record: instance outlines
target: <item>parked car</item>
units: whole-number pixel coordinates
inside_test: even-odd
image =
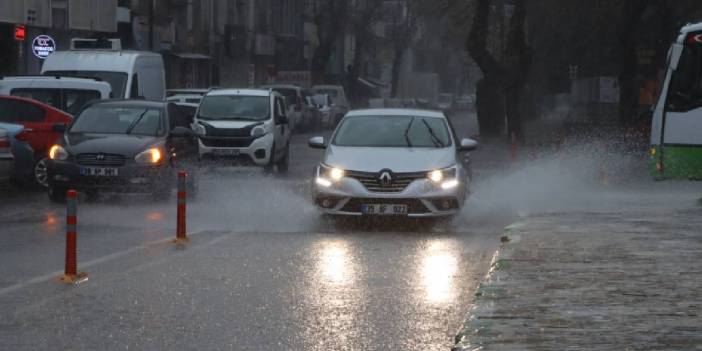
[[[441,93],[443,94],[439,94],[438,101],[438,108],[445,114],[449,114],[453,112],[456,108],[456,104],[454,94],[446,93]]]
[[[42,186],[47,187],[47,160],[49,148],[60,138],[62,129],[72,121],[72,116],[53,107],[35,100],[11,96],[0,96],[0,122],[15,124],[21,124],[25,129],[14,137],[18,140],[28,143],[34,152],[33,173],[33,181]]]
[[[14,156],[11,151],[11,143],[9,134],[6,129],[0,128],[0,182],[4,182],[8,181],[11,177],[13,173],[14,167]]]
[[[262,89],[270,89],[280,94],[285,97],[288,108],[287,114],[290,124],[290,129],[297,131],[307,130],[313,127],[315,123],[315,113],[312,107],[306,103],[305,93],[303,89],[297,86],[291,85],[264,85]]]
[[[199,155],[202,160],[214,160],[233,165],[249,165],[262,166],[268,174],[276,169],[280,173],[287,173],[289,164],[291,131],[288,125],[285,97],[273,90],[235,89],[221,89],[209,92],[204,98],[197,111],[193,127],[199,137]]]
[[[335,127],[341,119],[350,109],[350,105],[347,99],[344,88],[338,85],[316,85],[311,89],[314,94],[327,94],[331,99],[331,113],[333,124]]]
[[[167,97],[171,97],[179,95],[184,95],[199,96],[201,97],[208,93],[211,89],[204,89],[194,88],[190,89],[188,88],[185,88],[181,89],[169,89],[165,92]]]
[[[166,100],[170,102],[179,103],[190,103],[199,104],[206,93],[210,91],[210,89],[171,89],[167,91],[167,96]]]
[[[187,119],[173,103],[136,100],[113,100],[92,103],[78,115],[68,129],[61,141],[51,147],[48,165],[48,196],[54,202],[64,202],[67,189],[76,189],[92,196],[102,193],[149,193],[156,199],[168,199],[177,180],[176,174],[178,170],[188,170],[188,192],[192,195],[197,194],[197,149],[194,132],[188,127]]]
[[[71,41],[71,49],[67,51],[55,51],[44,60],[42,67],[42,75],[58,76],[89,77],[98,78],[110,84],[114,98],[139,98],[160,101],[166,98],[165,72],[162,54],[152,52],[121,50],[121,44],[119,39],[102,40],[76,38]]]
[[[77,113],[89,102],[93,100],[108,99],[111,97],[111,88],[110,84],[99,79],[95,78],[79,78],[55,76],[16,76],[14,77],[6,77],[0,78],[0,95],[9,95],[23,97],[37,100],[73,115]]]
[[[316,168],[312,182],[312,195],[316,205],[323,214],[353,216],[375,216],[388,215],[408,217],[435,217],[454,216],[460,211],[469,193],[470,167],[461,153],[475,149],[478,145],[473,139],[458,140],[448,119],[441,112],[409,109],[355,110],[346,115],[334,132],[328,144],[320,136],[309,140],[309,147],[326,150],[322,160]]]
[[[176,103],[187,103],[198,104],[202,101],[202,96],[196,95],[173,95],[175,96],[168,97],[167,96],[166,101]]]
[[[34,167],[35,163],[34,152],[30,145],[26,142],[17,139],[17,136],[22,134],[25,128],[22,124],[4,123],[0,123],[0,178],[6,180],[8,177],[13,180],[21,183],[34,180]]]
[[[328,94],[316,94],[310,98],[310,102],[315,105],[318,109],[320,114],[320,126],[329,129],[333,128],[336,120],[332,102]]]

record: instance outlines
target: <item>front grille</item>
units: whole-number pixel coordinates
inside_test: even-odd
[[[82,165],[97,166],[120,166],[124,165],[125,161],[125,157],[121,155],[111,154],[80,154],[76,157],[78,164]]]
[[[353,178],[362,183],[367,190],[371,192],[388,193],[396,193],[404,191],[407,186],[416,180],[422,179],[426,179],[426,172],[404,173],[395,173],[391,182],[385,185],[380,183],[378,173],[351,171],[347,172],[347,177]]]
[[[243,148],[248,147],[253,143],[254,138],[248,137],[201,137],[200,139],[205,146],[210,147],[220,147]]]
[[[404,205],[408,205],[408,213],[413,214],[422,214],[431,212],[419,199],[397,199],[391,198],[387,199],[377,198],[352,198],[342,207],[341,211],[344,212],[360,213],[362,205],[367,204],[381,204]]]

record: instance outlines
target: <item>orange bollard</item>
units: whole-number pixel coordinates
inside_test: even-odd
[[[178,245],[183,245],[189,241],[187,237],[186,230],[186,183],[187,173],[184,171],[179,171],[178,174],[177,205],[177,223],[176,238],[173,242]]]
[[[59,281],[67,284],[73,284],[87,279],[87,273],[82,272],[80,273],[77,272],[77,192],[74,190],[68,190],[67,195],[66,235],[65,262],[65,269],[63,276],[59,277]]]

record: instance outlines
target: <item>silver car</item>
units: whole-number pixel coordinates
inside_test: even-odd
[[[453,216],[459,212],[467,197],[470,183],[469,169],[461,153],[477,149],[477,142],[470,139],[458,140],[450,123],[442,113],[438,112],[409,109],[372,109],[352,111],[344,117],[327,144],[322,137],[315,137],[309,140],[309,147],[326,150],[322,162],[316,167],[312,184],[314,202],[322,213],[333,215],[432,217]]]

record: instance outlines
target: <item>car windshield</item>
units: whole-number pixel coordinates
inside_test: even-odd
[[[114,106],[93,106],[84,110],[76,119],[68,132],[73,133],[119,134],[126,134],[155,136],[162,135],[164,131],[164,127],[162,121],[162,113],[161,109],[153,108]]]
[[[267,120],[270,116],[270,98],[266,96],[225,95],[215,95],[213,96],[206,96],[201,103],[198,115],[198,119],[211,120]]]
[[[419,147],[423,148],[436,147],[447,147],[451,145],[451,140],[447,125],[442,118],[413,116],[355,116],[344,119],[333,139],[333,144],[337,146],[358,147]]]
[[[66,76],[88,78],[97,78],[110,84],[112,88],[111,97],[116,98],[120,98],[124,97],[128,75],[123,72],[99,71],[89,71],[68,70],[64,71],[49,71],[44,73],[44,75],[59,76]]]

